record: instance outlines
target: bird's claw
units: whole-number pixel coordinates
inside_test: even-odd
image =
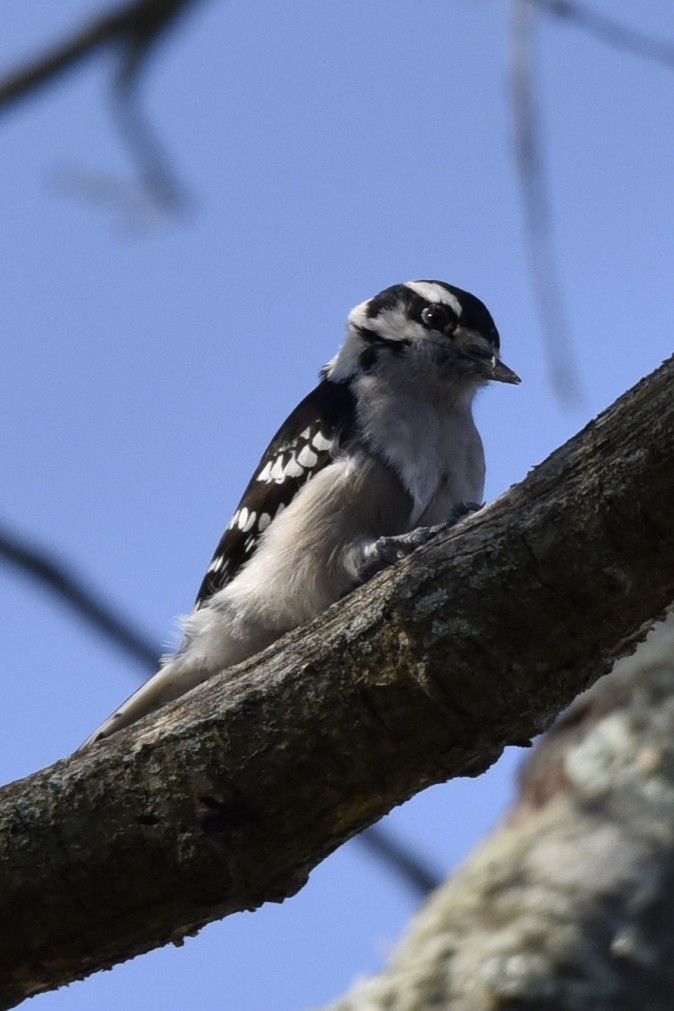
[[[368,548],[364,572],[364,578],[369,578],[382,569],[396,563],[426,543],[438,534],[451,528],[462,519],[481,508],[481,504],[471,503],[459,503],[453,510],[447,522],[430,526],[416,528],[404,534],[380,537]]]

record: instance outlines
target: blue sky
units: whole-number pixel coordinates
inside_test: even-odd
[[[346,0],[338,5],[233,0],[203,3],[155,56],[142,91],[143,104],[190,196],[190,212],[168,217],[148,208],[109,109],[110,52],[0,119],[0,198],[3,244],[0,268],[2,523],[72,562],[160,644],[172,642],[175,615],[189,609],[211,553],[266,442],[338,347],[349,308],[389,284],[415,277],[439,277],[473,291],[487,303],[501,332],[504,360],[523,377],[522,387],[492,387],[482,392],[476,409],[488,456],[487,498],[495,498],[671,353],[674,143],[671,129],[672,71],[614,50],[572,28],[541,17],[538,35],[539,100],[554,221],[554,245],[583,395],[571,406],[560,403],[550,384],[526,261],[507,84],[506,4],[495,0]],[[415,907],[414,897],[355,842],[325,861],[296,899],[212,925],[180,949],[167,948],[34,1001],[36,1011],[146,1007],[149,998],[169,1010],[198,1002],[239,1011],[288,1011],[321,1005],[380,964]],[[143,673],[28,581],[0,568],[5,657],[0,762],[3,782],[26,775],[70,752],[136,685]],[[444,871],[454,867],[506,807],[519,754],[510,754],[484,778],[431,789],[389,816],[388,827]],[[7,67],[100,8],[94,0],[5,0],[0,65]],[[639,30],[674,39],[671,7],[662,0],[638,9]],[[595,0],[594,7],[637,27],[635,4]]]

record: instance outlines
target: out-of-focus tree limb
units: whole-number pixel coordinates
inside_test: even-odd
[[[524,216],[525,246],[533,292],[543,327],[542,334],[551,384],[562,400],[577,399],[580,387],[561,288],[553,241],[553,218],[542,147],[542,133],[538,99],[539,91],[535,69],[536,52],[535,33],[536,5],[529,0],[511,0],[508,55],[510,88],[514,127],[515,158]]]
[[[356,837],[355,841],[371,852],[375,858],[407,884],[416,894],[417,899],[426,896],[440,884],[443,877],[417,849],[413,849],[394,837],[380,825],[372,825]]]
[[[611,47],[625,51],[654,63],[659,63],[674,70],[674,43],[647,34],[639,30],[624,24],[611,17],[570,0],[525,0],[560,20],[580,28]],[[638,7],[634,14],[638,16]]]
[[[542,332],[551,383],[563,400],[577,398],[580,389],[554,246],[554,219],[544,160],[542,118],[539,109],[539,87],[535,65],[537,50],[535,38],[536,19],[539,12],[554,16],[557,20],[576,26],[609,45],[674,69],[674,44],[645,34],[569,0],[511,0],[508,52],[511,99],[514,127],[514,147],[524,215],[525,245],[533,292],[543,327]]]
[[[674,1005],[674,615],[658,626],[634,656],[619,662],[611,674],[578,699],[549,735],[542,739],[523,771],[520,797],[511,815],[419,912],[385,971],[330,1007],[330,1011],[482,1011],[488,1008],[527,1011],[669,1011]]]
[[[135,625],[116,611],[109,602],[68,565],[49,551],[29,543],[12,532],[6,526],[0,526],[0,564],[8,565],[31,578],[65,604],[96,631],[152,673],[156,670],[160,651]]]
[[[166,155],[139,107],[137,99],[137,85],[151,52],[183,15],[196,4],[198,0],[133,0],[104,12],[60,42],[56,43],[18,67],[0,76],[0,114],[9,110],[19,101],[31,96],[103,49],[112,46],[118,48],[120,54],[113,95],[115,112],[120,131],[138,165],[144,187],[157,203],[167,207],[185,205],[185,195],[169,165]]]
[[[670,520],[674,489],[674,357],[504,496],[257,657],[209,681],[189,695],[89,751],[3,789],[0,800],[0,921],[12,927],[0,934],[0,1008],[13,1007],[25,996],[48,989],[187,934],[226,914],[286,898],[299,889],[314,866],[346,839],[425,786],[459,775],[475,775],[494,761],[507,743],[530,739],[633,644],[674,597],[674,525]]]
[[[4,112],[19,100],[29,97],[42,87],[53,82],[57,77],[74,68],[83,60],[96,54],[101,48],[113,45],[120,46],[123,55],[122,74],[126,79],[137,76],[145,56],[163,34],[196,0],[133,0],[103,13],[62,41],[46,48],[40,55],[30,58],[22,65],[0,77],[0,112]]]

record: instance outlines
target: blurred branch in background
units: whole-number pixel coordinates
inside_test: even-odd
[[[160,652],[150,639],[114,610],[103,594],[94,590],[90,583],[75,573],[75,567],[56,557],[51,551],[38,548],[0,526],[0,564],[6,564],[32,579],[65,604],[97,634],[103,635],[106,639],[153,674],[157,669]],[[442,876],[431,871],[425,859],[392,837],[389,832],[379,827],[373,827],[355,837],[369,850],[401,881],[417,896],[422,898],[440,884]]]
[[[559,397],[566,401],[579,399],[580,385],[574,362],[554,249],[551,207],[543,158],[537,96],[534,37],[536,10],[529,0],[512,0],[510,26],[509,67],[515,139],[515,151],[525,222],[525,244],[533,290],[541,320],[551,383]]]
[[[6,527],[0,527],[0,562],[8,565],[34,580],[64,603],[97,633],[102,635],[110,642],[152,673],[157,669],[160,652],[154,643],[112,608],[102,594],[96,592],[90,584],[75,573],[75,568],[60,560],[51,552],[30,544],[8,531]]]
[[[577,399],[581,389],[574,362],[552,239],[552,216],[542,152],[535,69],[534,19],[538,10],[580,28],[605,43],[667,66],[674,66],[674,46],[623,25],[609,17],[566,0],[511,0],[509,58],[515,133],[516,160],[521,185],[529,268],[543,328],[551,382],[562,400]],[[151,50],[198,0],[135,0],[105,13],[0,80],[0,114],[106,46],[120,46],[121,53],[113,91],[113,111],[120,133],[137,165],[143,190],[157,207],[173,211],[187,206],[187,196],[139,105],[137,86]],[[68,189],[99,199],[120,201],[120,189],[100,181],[68,179]]]
[[[436,889],[444,879],[443,875],[433,871],[419,854],[413,853],[391,837],[389,833],[378,825],[374,825],[355,837],[379,859],[385,861],[391,871],[396,872],[421,898]]]
[[[115,46],[120,49],[120,61],[114,84],[113,95],[116,115],[121,134],[139,168],[141,180],[154,202],[166,208],[177,209],[186,203],[185,193],[169,167],[166,156],[141,113],[138,105],[136,86],[147,65],[148,56],[157,44],[165,38],[167,29],[175,26],[179,18],[196,4],[198,0],[135,0],[102,14],[61,42],[57,43],[0,79],[0,114],[9,110],[15,103],[32,95],[104,48]]]
[[[578,27],[614,48],[619,48],[650,61],[660,63],[674,69],[674,44],[648,35],[621,24],[609,17],[566,0],[528,0],[528,2],[557,18]]]
[[[524,213],[528,264],[543,329],[550,376],[553,386],[562,399],[576,399],[580,391],[580,383],[576,372],[554,250],[552,212],[542,149],[542,132],[537,100],[539,92],[535,67],[535,17],[540,11],[580,28],[605,43],[651,61],[674,68],[674,44],[657,39],[621,24],[611,18],[566,0],[511,0],[509,56],[516,156]]]

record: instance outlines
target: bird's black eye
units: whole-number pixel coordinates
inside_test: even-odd
[[[455,312],[447,305],[437,303],[428,306],[424,308],[421,314],[421,320],[424,325],[430,329],[442,331],[449,333],[453,331],[458,324],[458,318]]]

